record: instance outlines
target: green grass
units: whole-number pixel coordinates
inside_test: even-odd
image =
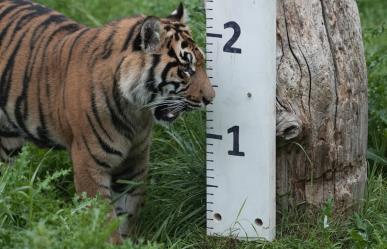
[[[205,249],[224,248],[228,249],[269,248],[387,248],[387,182],[386,178],[387,118],[386,110],[387,102],[387,35],[386,26],[387,4],[386,0],[359,0],[363,24],[370,84],[370,123],[369,156],[370,162],[368,187],[362,210],[347,219],[332,216],[332,203],[328,202],[322,209],[313,211],[294,210],[282,215],[278,223],[277,239],[274,243],[258,242],[238,242],[232,239],[214,239],[205,236],[205,150],[204,117],[202,113],[189,114],[181,121],[167,129],[156,127],[151,156],[152,163],[146,204],[141,213],[141,222],[136,231],[139,240],[133,243],[128,239],[122,247],[115,247],[106,243],[110,233],[118,226],[119,221],[108,222],[106,216],[108,209],[107,204],[98,199],[76,198],[72,178],[71,163],[66,153],[41,150],[33,146],[26,146],[12,167],[1,166],[0,187],[0,249],[14,249],[25,248],[38,249],[47,248],[51,249],[128,248],[144,249],[163,248],[201,248]],[[43,3],[87,25],[96,26],[117,18],[138,13],[166,16],[177,6],[178,1],[172,0],[90,0],[86,1],[72,0],[39,0]],[[191,13],[191,23],[196,39],[203,47],[204,41],[204,17],[201,7],[201,0],[191,0],[186,3]],[[324,216],[328,219],[329,227],[323,228]]]
[[[381,0],[360,0],[359,5],[361,13],[364,40],[366,47],[366,53],[368,69],[369,85],[369,150],[368,155],[369,159],[384,165],[384,175],[387,176],[387,126],[387,17],[387,1]]]

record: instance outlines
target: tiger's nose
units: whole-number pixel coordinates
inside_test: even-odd
[[[206,105],[211,104],[213,100],[215,97],[215,91],[212,86],[210,82],[208,80],[208,84],[206,84],[203,88],[201,92],[202,100],[202,102]]]
[[[197,70],[196,74],[192,77],[192,82],[187,92],[187,96],[191,101],[203,103],[205,105],[206,105],[210,104],[213,100],[215,96],[215,92],[204,69],[202,68],[198,70]]]
[[[208,104],[209,106],[210,102],[211,104],[215,96],[215,92],[214,91],[212,95],[204,95],[202,99],[203,104],[207,106]]]
[[[215,91],[211,88],[209,89],[205,89],[208,91],[206,92],[200,91],[198,95],[188,95],[187,98],[193,102],[202,103],[207,106],[208,105],[212,102],[215,96]]]
[[[203,98],[203,102],[205,106],[206,106],[212,102],[208,100],[209,99]]]

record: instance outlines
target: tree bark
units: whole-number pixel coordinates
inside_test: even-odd
[[[279,206],[283,208],[305,204],[319,206],[332,197],[337,212],[350,210],[362,199],[367,179],[367,160],[366,162],[368,109],[367,102],[367,76],[359,15],[356,0],[277,0],[277,9],[277,197]]]

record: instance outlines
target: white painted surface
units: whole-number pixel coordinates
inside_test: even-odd
[[[213,105],[209,106],[207,116],[207,230],[209,235],[236,236],[241,239],[255,239],[262,238],[273,241],[275,234],[275,119],[276,57],[276,0],[206,0],[207,24],[207,57],[208,74],[215,88],[217,95]],[[233,52],[223,48],[236,31],[232,28],[225,28],[225,23],[234,22],[226,26],[240,27],[241,33],[233,46]],[[239,126],[239,153],[228,153],[233,150],[235,131]],[[233,126],[234,132],[230,131]]]

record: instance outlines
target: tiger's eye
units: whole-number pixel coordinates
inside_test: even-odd
[[[188,47],[188,42],[187,41],[183,41],[181,44],[182,49],[184,49]]]

